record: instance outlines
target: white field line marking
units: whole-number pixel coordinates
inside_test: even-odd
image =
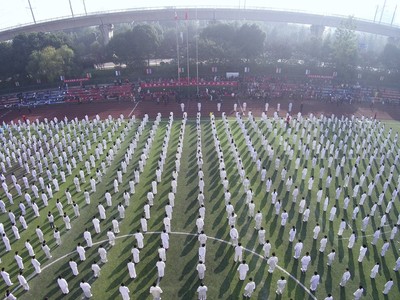
[[[348,222],[346,222],[347,226],[353,231],[353,228],[351,226]]]
[[[140,102],[139,100],[135,105],[130,113],[129,112],[128,118],[130,118],[133,113],[135,109],[138,105]]]
[[[290,273],[278,265],[276,267],[292,279],[301,287],[307,292],[312,299],[317,300],[317,298],[312,294],[310,290],[306,287]],[[61,260],[65,259],[67,257],[76,253],[76,250],[66,254],[60,257],[43,267],[42,270],[43,271]],[[263,256],[256,252],[250,249],[244,248],[244,250],[262,259],[263,260],[267,260]],[[233,245],[232,243],[215,237],[207,236],[208,239],[214,240],[229,245]],[[183,232],[171,232],[169,234],[194,236],[198,236],[198,234],[189,233]],[[124,238],[127,237],[134,236],[134,234],[127,234],[125,235],[117,236],[116,239]],[[93,246],[107,242],[108,242],[108,239],[104,240],[93,243]],[[161,232],[146,232],[145,235],[154,234],[161,234]],[[36,274],[34,273],[27,277],[28,281],[33,278]],[[14,292],[18,290],[22,286],[18,285],[13,291]]]
[[[1,115],[0,118],[3,118],[4,117],[11,112],[11,109],[8,110]]]
[[[370,234],[368,235],[356,236],[356,238],[360,238],[373,236],[375,234]],[[385,231],[387,232],[382,232],[385,234],[392,232],[390,231]],[[347,240],[351,237],[347,238],[340,238],[343,240]]]

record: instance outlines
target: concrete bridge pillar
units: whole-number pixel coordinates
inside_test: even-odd
[[[313,35],[317,37],[321,38],[325,30],[325,26],[321,25],[312,24],[310,27],[310,30]]]
[[[114,25],[112,24],[101,24],[99,27],[100,30],[102,34],[104,45],[107,45],[112,37],[113,37],[113,33]]]

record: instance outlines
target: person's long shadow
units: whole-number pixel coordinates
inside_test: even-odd
[[[331,267],[327,267],[327,275],[324,281],[325,281],[325,289],[327,292],[332,291],[332,272]]]
[[[378,295],[378,292],[375,279],[371,279],[373,278],[369,279],[371,280],[372,294],[373,295]]]
[[[324,253],[319,252],[318,257],[317,271],[320,276],[322,277],[324,274],[326,267],[324,264]]]
[[[285,228],[284,226],[280,226],[279,232],[277,238],[275,242],[276,247],[278,248],[283,242],[283,237],[282,239],[284,232]]]
[[[344,252],[343,241],[340,237],[338,240],[338,254],[339,262],[342,263],[344,258]]]
[[[340,300],[344,300],[348,299],[346,297],[346,289],[342,287],[340,287]]]
[[[268,299],[268,296],[270,292],[271,288],[272,280],[273,276],[274,275],[268,272],[266,279],[265,277],[264,283],[261,290],[260,289],[258,298],[259,300],[263,300]],[[257,283],[258,285],[258,282]]]
[[[285,253],[284,258],[284,262],[285,268],[287,268],[290,262],[292,257],[293,243],[289,243],[289,244]]]
[[[352,249],[348,249],[348,259],[349,269],[351,273],[353,278],[354,278],[355,267],[354,262],[354,258]]]

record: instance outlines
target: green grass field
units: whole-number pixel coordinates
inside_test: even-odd
[[[371,197],[368,196],[355,221],[351,219],[353,209],[359,199],[352,198],[347,212],[342,209],[344,194],[352,194],[353,187],[368,164],[369,154],[360,164],[355,178],[351,178],[348,190],[344,188],[338,202],[338,210],[333,222],[328,221],[330,208],[335,204],[335,190],[337,185],[343,185],[344,174],[350,172],[356,158],[348,159],[338,180],[334,176],[336,164],[341,162],[342,150],[330,171],[334,177],[330,189],[325,189],[325,179],[328,174],[327,159],[319,161],[313,169],[311,159],[301,158],[301,167],[295,171],[294,160],[300,153],[297,141],[294,147],[294,157],[291,162],[279,142],[280,138],[292,140],[285,126],[272,121],[277,130],[277,135],[269,131],[265,123],[257,118],[258,127],[276,151],[272,162],[261,144],[261,136],[245,117],[245,125],[252,142],[267,170],[267,176],[273,179],[272,191],[276,187],[283,208],[289,212],[288,223],[283,228],[271,202],[271,194],[266,192],[255,163],[251,159],[242,131],[235,119],[229,119],[229,125],[243,162],[246,174],[250,178],[256,206],[263,214],[262,226],[266,229],[266,235],[278,257],[280,268],[270,275],[254,225],[254,220],[248,218],[244,191],[222,119],[216,119],[217,134],[220,139],[232,195],[232,203],[238,216],[236,226],[240,235],[239,240],[246,249],[244,256],[250,268],[246,281],[239,281],[238,264],[233,262],[234,249],[229,243],[229,228],[225,210],[224,192],[219,173],[218,162],[209,116],[201,120],[201,133],[205,180],[205,232],[209,237],[207,244],[205,284],[208,288],[208,299],[241,299],[249,277],[253,277],[257,286],[252,299],[313,299],[302,285],[309,290],[312,273],[317,270],[321,277],[321,282],[315,294],[316,299],[324,299],[329,292],[336,299],[351,299],[360,282],[365,288],[364,299],[399,299],[399,273],[392,270],[398,257],[399,240],[398,235],[390,244],[390,248],[383,259],[380,254],[384,239],[389,237],[392,225],[396,224],[399,211],[398,198],[390,212],[388,224],[376,246],[371,245],[372,235],[397,183],[399,168],[395,167],[393,180],[386,193],[384,203],[378,208],[365,233],[361,233],[361,222],[382,190],[383,177],[388,176],[395,154],[385,161],[385,173],[377,184]],[[14,284],[11,288],[19,299],[80,299],[84,297],[78,283],[83,279],[92,285],[93,299],[122,299],[117,289],[122,281],[129,287],[132,299],[150,299],[149,288],[157,279],[158,248],[161,242],[159,233],[163,228],[164,207],[167,203],[181,124],[181,120],[176,117],[172,126],[165,166],[152,209],[140,263],[136,265],[137,276],[135,280],[130,279],[126,264],[135,241],[131,235],[139,228],[147,193],[154,178],[167,124],[167,116],[163,116],[163,120],[158,127],[148,160],[125,215],[121,223],[115,246],[110,248],[107,242],[108,262],[101,265],[101,276],[96,279],[92,277],[91,265],[94,260],[99,262],[98,247],[107,238],[106,234],[113,217],[118,217],[117,204],[124,201],[122,195],[133,175],[154,120],[147,123],[117,194],[112,193],[113,207],[106,207],[107,219],[101,223],[102,232],[96,236],[91,220],[94,215],[98,215],[97,203],[105,203],[104,194],[107,189],[113,191],[113,180],[131,140],[134,136],[141,120],[137,120],[128,133],[111,166],[91,197],[91,204],[86,206],[83,194],[85,188],[90,189],[88,176],[80,194],[76,193],[72,179],[83,165],[82,161],[72,173],[46,209],[38,199],[41,215],[36,219],[29,208],[26,219],[29,223],[29,230],[23,231],[19,223],[21,240],[15,241],[7,214],[1,214],[0,219],[12,244],[12,251],[6,254],[4,246],[0,243],[2,266],[8,271]],[[198,215],[198,170],[196,155],[197,133],[195,119],[189,119],[186,124],[183,142],[183,150],[170,237],[170,247],[167,253],[165,276],[159,283],[163,291],[163,299],[197,299],[196,290],[200,283],[196,270],[199,243],[197,239],[195,222]],[[18,268],[13,256],[16,249],[24,259],[26,277],[34,273],[24,243],[29,237],[43,268],[42,273],[29,279],[31,290],[27,292],[18,287]],[[306,275],[300,272],[300,263],[293,258],[293,244],[288,242],[290,226],[297,226],[296,240],[301,238],[304,243],[302,256],[309,250],[312,260]],[[25,171],[16,164],[7,173],[7,183],[14,196],[14,205],[10,205],[2,190],[1,196],[8,208],[18,213],[18,202],[24,198],[17,196],[9,176],[13,171],[20,179]],[[90,229],[95,246],[86,250],[86,261],[80,262],[75,249],[78,242],[86,245],[83,238],[85,227]],[[286,178],[290,175],[300,190],[297,203],[293,203],[284,183],[281,179],[281,170],[284,166],[288,170]],[[342,217],[359,236],[352,250],[348,250],[347,243],[352,229],[347,228],[340,239],[336,234]],[[56,218],[56,225],[61,229],[62,245],[57,248],[46,216],[51,210]],[[35,230],[37,224],[41,226],[52,252],[53,258],[48,260],[41,249]],[[58,197],[64,204],[64,209],[72,220],[72,230],[67,232],[54,204]],[[72,206],[67,206],[64,191],[69,186],[74,199],[80,206],[81,216],[74,219]],[[298,211],[298,204],[304,195],[312,212],[307,223],[303,223]],[[330,199],[328,210],[323,212],[322,203],[315,203],[319,184],[323,186],[324,196],[328,195]],[[55,280],[59,274],[68,281],[70,293],[64,298]],[[275,294],[277,280],[284,275],[288,281],[282,297]],[[341,277],[347,266],[352,276],[345,289],[338,287]],[[384,137],[392,126],[391,143],[400,126],[397,122],[386,122]],[[355,126],[348,143],[360,143],[367,137],[360,135],[355,141],[355,134],[364,124]],[[362,264],[357,263],[360,245],[368,244],[368,252]],[[382,294],[384,284],[391,276],[395,284],[387,297]],[[328,237],[328,245],[323,255],[319,251],[319,241],[325,233]],[[74,277],[68,263],[70,257],[78,263],[79,275]],[[380,262],[381,268],[375,280],[370,279],[370,271],[376,262]],[[332,267],[327,267],[327,254],[334,248],[337,254]],[[312,238],[314,225],[318,222],[322,227],[317,243]],[[113,134],[113,142],[120,135],[125,125],[126,120]],[[307,179],[301,181],[301,170],[304,165],[308,166]],[[371,168],[371,175],[378,171],[380,154]],[[307,190],[308,178],[313,175],[315,179],[312,191]],[[279,170],[275,171],[275,158],[278,154],[282,158]],[[365,191],[374,174],[366,178],[361,190]],[[325,164],[325,176],[319,180],[319,168]],[[111,123],[103,135],[106,139],[115,123]],[[4,294],[7,287],[0,279],[0,293]],[[311,136],[316,125],[318,129],[317,142],[321,133],[318,125],[312,124]],[[346,131],[342,131],[335,146],[343,139]],[[327,136],[332,139],[332,125]],[[92,139],[92,153],[96,146]]]

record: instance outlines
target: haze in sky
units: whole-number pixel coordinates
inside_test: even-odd
[[[377,22],[380,20],[385,23],[391,23],[394,14],[394,20],[393,24],[400,25],[400,4],[398,12],[394,13],[400,1],[394,0],[280,0],[217,0],[194,0],[190,1],[186,0],[172,0],[168,1],[156,0],[145,0],[143,1],[131,0],[30,0],[33,10],[35,18],[37,22],[50,19],[70,16],[72,15],[70,5],[75,16],[85,14],[85,6],[88,14],[102,11],[106,11],[145,7],[154,8],[170,7],[174,6],[179,7],[217,7],[253,8],[258,7],[291,10],[298,10],[321,14],[352,15],[359,18],[374,20],[374,16]],[[29,7],[29,0],[0,0],[0,29],[16,26],[34,22]],[[385,2],[385,9],[382,11]]]

